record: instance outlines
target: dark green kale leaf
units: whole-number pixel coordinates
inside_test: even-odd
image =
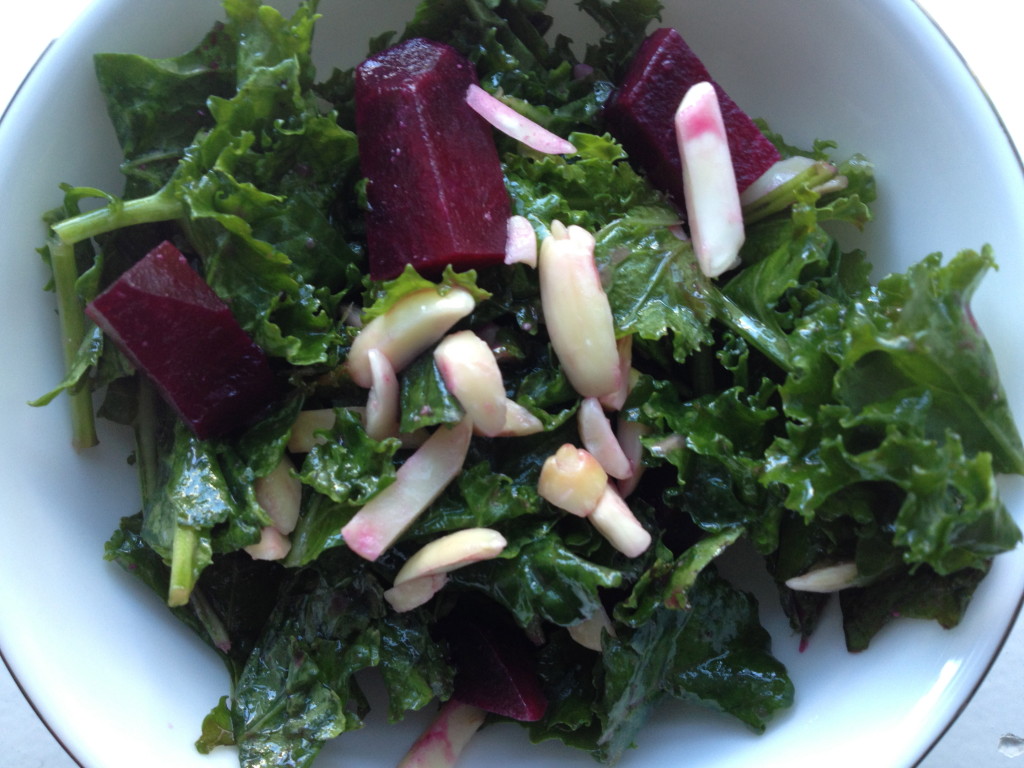
[[[540,521],[524,518],[516,525],[507,527],[504,532],[509,543],[500,558],[475,564],[451,573],[451,584],[483,593],[508,610],[523,629],[535,628],[545,621],[566,627],[591,616],[601,604],[601,590],[619,586],[623,577],[618,569],[589,561],[577,554],[555,529],[551,520]]]
[[[399,428],[402,433],[412,433],[419,429],[424,429],[443,424],[456,424],[461,421],[465,413],[462,407],[446,385],[431,351],[422,355],[405,368],[399,376],[400,382],[400,419]]]
[[[893,539],[908,563],[925,562],[943,574],[965,567],[982,568],[989,557],[1014,545],[1021,535],[998,499],[994,483],[995,457],[1003,471],[1021,466],[1020,444],[987,347],[970,317],[967,301],[989,258],[966,251],[943,267],[936,256],[926,259],[903,276],[892,276],[881,283],[892,287],[864,293],[861,300],[842,306],[822,301],[814,313],[805,315],[793,335],[803,339],[800,356],[794,358],[802,370],[788,379],[780,389],[790,419],[785,434],[768,451],[765,481],[782,483],[788,490],[787,506],[808,518],[827,506],[833,494],[848,486],[884,482],[903,503],[894,521]]]
[[[389,609],[383,598],[384,589],[365,563],[345,551],[337,550],[315,566],[298,570],[289,582],[237,682],[232,697],[232,725],[242,764],[309,766],[327,740],[361,726],[369,705],[354,675],[361,670],[380,666],[389,700],[390,718],[397,719],[408,710],[420,709],[436,698],[446,699],[451,693],[452,673],[437,644],[430,638],[425,614],[418,611],[397,614]]]
[[[588,45],[584,59],[587,65],[594,67],[613,83],[621,83],[641,43],[645,38],[653,23],[660,20],[663,5],[657,0],[580,0],[579,7],[599,24],[604,35],[596,42]]]
[[[505,474],[495,471],[490,462],[482,461],[475,464],[467,464],[454,482],[414,524],[406,536],[411,539],[475,527],[486,527],[501,530],[508,521],[527,515],[536,514],[542,509],[543,503],[536,491],[536,484],[523,483]]]
[[[770,654],[771,638],[758,619],[757,603],[751,595],[734,589],[726,582],[702,571],[695,588],[688,593],[691,616],[677,646],[676,660],[669,679],[669,689],[672,696],[732,715],[757,732],[763,732],[774,713],[793,705],[794,688],[783,664]]]
[[[134,225],[173,222],[189,241],[185,251],[196,257],[209,284],[230,305],[242,325],[268,353],[296,365],[336,365],[340,340],[335,326],[342,297],[361,283],[362,247],[339,226],[338,200],[350,197],[359,175],[355,135],[339,126],[335,115],[324,111],[310,87],[314,76],[309,55],[314,14],[312,4],[302,4],[290,20],[256,0],[233,0],[225,4],[228,18],[215,40],[233,40],[238,54],[230,59],[237,83],[225,93],[206,94],[203,127],[186,135],[165,132],[143,139],[141,130],[125,130],[131,142],[161,143],[160,152],[174,158],[172,173],[149,178],[150,183],[166,179],[158,190],[151,183],[141,198],[130,186],[126,200],[90,191],[108,200],[107,206],[53,224],[58,246],[71,245]],[[119,91],[120,63],[126,66],[124,90],[138,90],[138,60],[111,58],[103,66],[108,90]],[[161,66],[173,71],[207,55],[200,52]],[[144,255],[144,251],[120,254],[115,263],[125,266]]]
[[[602,654],[582,651],[562,634],[556,635],[540,655],[551,705],[543,720],[529,727],[533,741],[554,738],[590,752],[599,760],[614,764],[635,742],[652,711],[667,698],[677,698],[732,715],[760,733],[775,712],[792,705],[793,687],[784,667],[770,653],[770,636],[759,624],[756,601],[718,576],[713,566],[707,568],[707,556],[718,548],[714,547],[679,564],[677,586],[686,581],[685,599],[664,603],[662,590],[644,590],[635,624],[615,624],[614,636],[605,634]]]
[[[393,457],[401,443],[393,437],[379,442],[368,436],[363,427],[360,415],[346,408],[337,408],[335,412],[335,422],[326,440],[314,446],[306,456],[300,468],[299,476],[303,483],[337,503],[358,507],[392,483],[396,472]]]
[[[274,607],[285,572],[278,564],[254,560],[244,552],[215,556],[212,563],[202,572],[187,604],[169,609],[174,616],[188,626],[217,652],[225,662],[232,682],[237,680]],[[171,574],[170,566],[144,541],[142,534],[142,515],[138,514],[122,520],[105,547],[105,558],[117,564],[147,586],[162,600],[166,600]]]
[[[396,470],[393,458],[400,445],[398,439],[374,440],[366,434],[359,416],[347,408],[337,408],[334,426],[324,434],[325,440],[306,455],[299,469],[300,480],[314,492],[304,495],[297,526],[291,537],[292,547],[285,562],[291,566],[305,565],[314,561],[324,550],[343,545],[340,530],[363,504],[394,481]]]
[[[929,436],[938,436],[948,429],[957,432],[969,453],[991,451],[996,472],[1021,473],[1024,469],[1024,449],[1014,423],[990,348],[970,311],[970,301],[983,276],[995,266],[990,247],[983,248],[981,252],[963,251],[942,266],[940,255],[934,253],[901,275],[892,275],[879,282],[877,304],[867,307],[866,317],[850,316],[850,348],[841,364],[839,385],[855,409],[874,394],[872,387],[882,373],[891,378],[890,390],[928,391],[932,401],[926,431]]]
[[[509,0],[499,3],[476,0],[446,0],[420,3],[414,18],[405,28],[401,38],[424,37],[452,45],[473,63],[483,87],[538,122],[562,136],[580,127],[596,127],[600,122],[600,108],[613,89],[606,73],[597,71],[582,73],[578,66],[582,63],[564,36],[548,37],[553,19],[544,11],[546,3],[535,0]],[[622,48],[619,30],[617,47]],[[628,13],[622,17],[632,19],[633,15]]]
[[[945,628],[951,628],[960,623],[975,590],[988,571],[987,567],[961,570],[949,576],[940,576],[926,566],[910,572],[904,571],[865,587],[845,590],[840,593],[845,638],[848,650],[855,652],[866,649],[874,635],[890,622],[899,617],[935,620]]]
[[[122,170],[128,177],[127,197],[136,197],[153,193],[167,182],[183,154],[183,149],[192,143],[198,132],[210,129],[213,121],[206,103],[211,95],[226,97],[234,92],[236,81],[235,63],[239,43],[223,24],[217,24],[193,50],[174,58],[155,59],[133,54],[101,53],[94,57],[97,80],[107,104],[107,110],[125,158]]]
[[[142,534],[147,544],[171,566],[170,586],[167,598],[171,605],[182,605],[187,601],[202,571],[211,564],[215,552],[229,552],[259,541],[261,528],[270,524],[270,518],[256,501],[252,484],[256,477],[224,455],[219,455],[214,444],[198,440],[181,422],[174,426],[172,441],[157,458],[160,479],[146,496]]]

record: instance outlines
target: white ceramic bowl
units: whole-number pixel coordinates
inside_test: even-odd
[[[4,554],[0,561],[0,642],[5,660],[41,715],[77,761],[87,768],[224,768],[238,763],[230,749],[200,757],[192,747],[202,718],[228,686],[221,663],[140,585],[102,558],[102,546],[121,516],[136,510],[138,498],[125,435],[107,430],[100,448],[78,456],[70,449],[64,400],[38,411],[24,404],[62,378],[53,300],[40,291],[46,273],[34,250],[44,239],[39,213],[59,202],[58,182],[119,190],[117,148],[92,78],[90,53],[109,49],[172,56],[194,43],[221,11],[213,0],[100,0],[44,57],[0,124],[0,208],[4,213],[0,401],[6,424],[0,460]],[[1016,288],[1024,284],[1024,184],[1020,164],[984,96],[946,40],[910,0],[861,0],[855,4],[810,0],[682,0],[666,3],[665,23],[676,24],[736,100],[796,143],[832,137],[844,152],[863,151],[877,164],[880,199],[869,233],[845,240],[866,247],[881,271],[902,268],[927,253],[993,244],[1002,270],[983,285],[974,309],[999,359],[1014,410],[1024,415],[1024,355],[1017,340],[1024,313]],[[796,704],[758,738],[722,716],[672,706],[656,717],[622,765],[632,768],[685,764],[691,768],[761,765],[906,766],[916,761],[942,732],[982,678],[1014,617],[1024,583],[1024,553],[1000,556],[959,628],[947,632],[930,623],[903,621],[891,625],[860,656],[845,653],[835,610],[803,654],[768,593],[761,610],[774,639],[774,652],[788,665],[797,688]],[[400,28],[413,5],[410,1],[367,4],[324,0],[317,38],[320,65],[351,64],[371,33]],[[520,729],[505,726],[486,730],[469,746],[463,765],[591,766],[590,758],[553,744],[531,747]],[[398,730],[386,728],[379,715],[365,731],[346,735],[325,750],[318,765],[393,766],[424,722],[420,716]],[[1005,498],[1019,521],[1024,521],[1024,484],[1005,483]]]

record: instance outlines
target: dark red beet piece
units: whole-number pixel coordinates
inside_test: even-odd
[[[375,280],[396,277],[409,263],[425,276],[438,276],[448,264],[459,270],[503,263],[510,204],[491,127],[465,102],[467,88],[478,81],[472,64],[449,45],[413,38],[364,61],[357,69],[355,86],[356,120],[362,173],[367,179],[368,214],[366,220],[370,273]]]
[[[132,362],[152,380],[155,386],[200,439],[225,435],[244,425],[278,394],[278,385],[265,354],[241,328],[227,306],[190,265],[174,244],[164,241],[131,267],[86,307],[86,312]]]
[[[456,671],[453,699],[473,705],[490,712],[524,722],[533,722],[543,717],[547,707],[547,700],[541,688],[529,647],[518,629],[511,626],[500,628],[463,619],[450,622],[445,630]]]
[[[644,170],[654,185],[672,196],[678,208],[684,210],[681,164],[674,128],[673,118],[681,100],[691,86],[702,81],[712,82],[715,87],[727,132],[738,187],[741,192],[780,159],[779,153],[751,119],[711,77],[705,66],[675,29],[663,28],[652,33],[641,45],[621,85],[605,109],[609,131]]]

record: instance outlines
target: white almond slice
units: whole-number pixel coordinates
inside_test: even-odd
[[[507,236],[504,263],[508,265],[523,263],[533,268],[537,267],[538,251],[537,237],[532,224],[526,217],[519,215],[514,215],[509,218],[507,225]]]
[[[469,528],[450,533],[430,542],[420,549],[408,559],[395,577],[394,585],[398,586],[408,581],[420,578],[449,572],[469,564],[495,558],[501,554],[507,545],[506,539],[496,530],[485,528]]]
[[[287,445],[289,451],[295,453],[307,453],[315,446],[326,442],[326,437],[315,433],[332,430],[337,417],[333,408],[305,410],[300,412],[292,426]]]
[[[545,238],[541,246],[538,268],[542,309],[552,346],[570,382],[578,393],[584,396],[600,397],[617,391],[621,384],[618,352],[611,309],[594,258],[595,239],[589,232],[575,225],[567,227],[556,221],[551,224],[551,235]]]
[[[856,564],[852,562],[845,562],[813,569],[802,575],[788,579],[785,583],[787,587],[796,591],[819,593],[832,593],[855,585],[858,578],[858,572]]]
[[[630,477],[633,469],[629,460],[626,456],[598,399],[594,398],[583,398],[577,414],[580,437],[585,449],[597,459],[608,475],[617,479],[624,479]]]
[[[469,106],[495,128],[538,152],[550,154],[575,154],[576,148],[568,141],[558,136],[511,108],[476,84],[472,84],[467,88],[466,101]]]
[[[365,428],[368,435],[378,441],[397,436],[399,429],[400,395],[400,386],[395,370],[387,356],[377,348],[368,350],[368,358],[371,374],[371,380],[364,417]]]
[[[742,206],[750,205],[814,165],[816,160],[804,156],[796,155],[780,160],[772,165],[740,194],[740,201]]]
[[[267,513],[276,529],[286,535],[291,533],[295,528],[300,512],[302,493],[302,484],[295,472],[295,467],[288,456],[283,456],[275,467],[268,475],[256,479],[254,483],[254,492],[257,503]]]
[[[395,481],[369,500],[341,530],[342,536],[351,550],[367,560],[374,561],[390,547],[461,471],[472,435],[472,424],[467,418],[452,427],[441,425],[405,462],[397,471]]]
[[[617,483],[617,489],[624,498],[634,492],[644,472],[643,457],[644,450],[641,438],[650,433],[650,428],[643,424],[625,419],[620,415],[617,421],[617,437],[623,453],[628,461],[631,468],[630,475]]]
[[[591,616],[577,624],[568,627],[569,634],[575,641],[584,647],[599,652],[603,651],[603,636],[606,631],[613,638],[615,634],[611,620],[603,607],[599,606]]]
[[[287,536],[273,526],[265,526],[261,531],[261,539],[255,544],[247,546],[243,548],[254,560],[276,561],[284,559],[289,553],[291,548],[291,542]]]
[[[505,426],[507,398],[501,372],[494,354],[489,345],[472,331],[466,330],[447,335],[434,350],[434,358],[445,384],[459,402],[479,433],[489,436],[497,436]]]
[[[486,717],[485,711],[473,705],[463,703],[455,699],[449,699],[440,709],[435,718],[398,764],[396,768],[455,768],[461,754],[472,737],[483,724]]]
[[[619,362],[619,385],[617,389],[607,395],[600,397],[600,401],[603,407],[611,411],[621,410],[625,403],[630,390],[630,373],[632,366],[632,344],[633,336],[630,334],[618,339],[616,343]]]
[[[385,591],[383,595],[393,610],[400,613],[410,611],[427,603],[438,592],[443,588],[447,581],[447,576],[442,573],[434,575],[425,576],[405,581]]]
[[[588,518],[601,535],[613,546],[628,557],[636,557],[643,553],[651,544],[651,535],[638,521],[626,503],[611,485],[608,485],[598,504]]]
[[[725,128],[714,86],[709,82],[701,82],[692,86],[684,96],[675,114],[675,131],[682,163],[686,209],[695,253],[702,271],[709,277],[717,277],[737,264],[745,234],[739,195]]]
[[[475,307],[475,300],[466,289],[453,287],[444,292],[431,288],[415,291],[403,297],[384,313],[374,318],[358,333],[351,346],[345,367],[356,384],[368,389],[372,382],[368,350],[377,349],[387,357],[396,372],[401,371],[420,354],[439,341],[457,321],[471,313]]]
[[[497,437],[521,437],[539,433],[544,430],[544,426],[540,419],[523,406],[513,400],[509,399],[505,402],[506,410],[505,422]]]
[[[595,457],[585,450],[567,443],[546,459],[540,472],[537,489],[540,496],[558,508],[580,517],[590,516],[608,486],[608,475]]]

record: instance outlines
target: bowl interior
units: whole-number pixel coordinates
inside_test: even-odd
[[[208,0],[100,0],[47,54],[0,124],[0,193],[4,212],[3,352],[10,366],[0,380],[8,437],[1,446],[7,550],[0,562],[0,649],[39,711],[80,763],[90,768],[226,766],[238,764],[230,749],[199,757],[192,746],[204,715],[226,691],[227,678],[217,659],[172,618],[152,595],[102,558],[103,544],[121,517],[138,509],[138,494],[126,435],[106,427],[100,447],[78,456],[69,446],[65,401],[37,410],[24,405],[63,377],[53,299],[40,291],[47,277],[35,250],[44,240],[40,212],[59,203],[59,182],[119,190],[117,148],[91,75],[90,54],[108,49],[173,56],[197,41],[221,10]],[[843,153],[863,152],[877,165],[880,201],[868,232],[840,232],[844,245],[866,248],[881,273],[905,266],[931,252],[993,245],[1002,268],[979,292],[974,311],[996,352],[1015,412],[1024,414],[1024,354],[1014,340],[1024,316],[1014,286],[1022,285],[1024,185],[1020,164],[983,94],[945,40],[913,2],[893,0],[825,4],[811,0],[679,0],[666,3],[665,24],[676,26],[738,103],[798,144],[834,138]],[[845,654],[835,611],[802,654],[767,590],[761,595],[762,616],[774,639],[774,651],[791,670],[797,689],[797,704],[759,737],[715,714],[677,705],[659,714],[622,765],[634,768],[685,762],[692,768],[791,763],[889,767],[911,764],[936,739],[980,680],[1014,616],[1024,580],[1024,556],[1017,552],[999,558],[961,626],[951,631],[911,620],[890,625],[863,655]],[[356,63],[370,35],[403,26],[413,2],[363,3],[323,0],[316,52],[321,69]],[[370,727],[329,745],[321,761],[355,767],[396,763],[425,721],[421,715],[392,731],[378,715]],[[519,728],[500,726],[486,730],[470,745],[466,765],[481,764],[497,753],[505,765],[590,766],[590,758],[553,744],[530,747]],[[1008,481],[1004,497],[1019,521],[1024,520],[1024,486]],[[570,2],[554,2],[554,13],[576,14]]]

